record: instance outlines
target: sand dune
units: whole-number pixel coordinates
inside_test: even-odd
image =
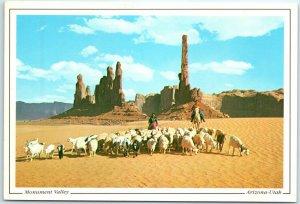
[[[283,118],[231,118],[229,119],[208,119],[202,126],[220,129],[227,133],[238,136],[250,150],[250,156],[239,157],[237,151],[235,156],[228,155],[228,141],[226,141],[222,154],[215,150],[211,153],[202,152],[195,156],[184,155],[180,152],[173,152],[163,155],[157,152],[153,156],[143,153],[135,158],[128,158],[99,154],[91,158],[84,156],[78,157],[67,151],[63,159],[59,160],[56,152],[53,159],[41,159],[37,159],[32,162],[26,161],[23,147],[26,140],[36,138],[48,145],[63,143],[67,149],[71,149],[71,144],[66,142],[67,138],[106,132],[114,132],[131,128],[145,128],[147,124],[143,122],[133,122],[118,126],[74,125],[31,125],[18,123],[17,127],[16,162],[16,187],[142,187],[195,188],[283,188]],[[188,127],[192,124],[187,121],[160,121],[160,127],[166,126],[177,127]]]

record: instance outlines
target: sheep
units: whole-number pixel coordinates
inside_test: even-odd
[[[30,156],[30,153],[28,145],[31,144],[37,144],[38,142],[38,138],[30,140],[28,142],[28,139],[25,143],[24,147],[24,151],[26,154],[26,158],[27,160]]]
[[[98,147],[98,142],[96,138],[92,138],[94,139],[89,140],[87,144],[88,148],[89,154],[90,157],[95,156],[95,153]]]
[[[65,149],[64,145],[60,144],[61,145],[57,145],[59,146],[57,147],[59,159],[62,159],[64,155],[64,151]]]
[[[137,157],[140,150],[141,142],[137,141],[139,140],[134,140],[132,144],[132,148],[134,153],[133,159],[136,155]]]
[[[128,157],[129,155],[130,144],[130,140],[127,138],[125,138],[122,142],[122,144],[121,144],[123,148],[123,153],[124,157]]]
[[[87,154],[86,150],[87,148],[86,141],[87,137],[79,137],[81,138],[77,138],[75,144],[75,151],[76,151],[78,156],[80,156],[80,150],[83,149],[85,154]]]
[[[96,139],[97,140],[98,135],[91,135],[85,138],[85,140],[86,144],[90,142],[91,140]]]
[[[150,138],[147,142],[148,153],[150,151],[151,156],[152,156],[155,150],[156,144],[157,144],[157,140],[154,138]]]
[[[181,135],[180,131],[176,131],[174,135],[173,136],[173,144],[175,148],[175,150],[179,151],[178,150],[180,149],[181,145],[182,138],[184,133],[183,134],[183,131]]]
[[[129,147],[130,141],[127,137],[123,136],[120,136],[113,139],[113,146],[116,151],[116,155],[118,155],[120,149],[123,149],[124,153],[124,156],[128,156]]]
[[[242,156],[242,153],[246,153],[244,154],[249,155],[250,151],[249,149],[244,146],[242,142],[238,137],[234,136],[229,136],[230,140],[229,138],[229,143],[228,154],[229,156],[230,147],[233,147],[233,151],[232,155],[234,155],[234,152],[235,148],[239,148],[240,152],[240,156]]]
[[[169,141],[165,136],[161,136],[159,140],[159,147],[161,154],[163,152],[165,154],[167,149],[169,145]]]
[[[200,131],[200,133],[196,134],[193,139],[193,140],[195,144],[195,146],[196,144],[198,148],[203,149],[205,141],[204,138],[205,133],[204,131]]]
[[[48,146],[45,150],[46,155],[46,159],[48,156],[48,158],[52,158],[55,150],[55,145],[52,144],[48,145]]]
[[[192,155],[192,151],[193,153],[194,151],[196,156],[198,152],[198,150],[195,146],[191,137],[187,136],[183,136],[181,144],[183,152],[184,153],[188,154],[187,153],[187,151],[190,151],[190,155]],[[185,151],[186,149],[186,153]]]
[[[73,151],[75,150],[75,145],[78,139],[80,140],[85,139],[87,138],[85,137],[80,137],[76,138],[68,138],[67,141],[68,142],[72,143],[72,148],[71,152],[73,155]]]
[[[108,133],[102,133],[97,135],[99,136],[97,137],[98,139],[98,146],[97,151],[99,152],[103,150],[103,146],[104,146],[105,139],[108,135]]]
[[[46,143],[39,143],[33,142],[35,143],[29,143],[28,146],[28,150],[30,153],[30,161],[34,160],[32,159],[35,158],[38,154],[40,158],[41,154],[42,153],[44,149],[44,144]]]
[[[211,146],[210,152],[213,150],[211,149],[216,149],[216,143],[213,139],[211,135],[207,133],[206,132],[203,138],[205,142],[206,146],[206,152],[208,152],[208,145],[212,145]]]
[[[109,134],[105,139],[103,146],[104,153],[108,153],[112,154],[113,144],[113,139],[117,137],[117,135],[113,134]]]
[[[197,131],[193,128],[187,128],[189,129],[185,132],[187,133],[193,138],[197,133]]]
[[[173,148],[174,136],[174,135],[176,131],[174,128],[167,127],[169,128],[166,128],[162,129],[162,133],[169,141],[169,153],[172,146]]]
[[[221,133],[217,135],[217,149],[221,150],[219,151],[222,152],[223,146],[226,139],[225,134]]]

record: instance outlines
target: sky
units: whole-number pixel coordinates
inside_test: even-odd
[[[90,87],[91,93],[94,93],[95,86],[106,73],[106,68],[111,65],[115,71],[117,61],[121,61],[123,73],[123,89],[126,100],[134,100],[136,93],[148,94],[153,93],[159,93],[166,85],[178,85],[179,81],[177,76],[181,69],[181,46],[183,33],[188,35],[188,52],[189,82],[192,88],[197,87],[202,91],[210,94],[235,89],[253,89],[259,91],[265,91],[283,88],[284,70],[284,25],[282,17],[274,16],[106,16],[36,15],[17,15],[16,73],[16,100],[32,103],[37,102],[51,102],[56,101],[73,103],[76,83],[78,74],[82,74],[85,85]]]

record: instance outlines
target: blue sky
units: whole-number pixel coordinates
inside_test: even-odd
[[[189,73],[191,87],[197,87],[206,93],[218,93],[226,90],[239,89],[254,89],[258,91],[274,90],[283,87],[283,62],[284,27],[282,18],[273,16],[131,16],[69,16],[17,15],[17,57],[16,62],[17,92],[17,100],[28,102],[48,102],[59,101],[72,103],[75,90],[76,77],[80,72],[83,76],[85,85],[89,85],[93,94],[95,86],[106,73],[106,67],[111,66],[115,69],[117,60],[121,62],[123,71],[123,84],[126,100],[133,100],[136,93],[158,93],[167,85],[178,85],[179,81],[177,75],[180,71],[181,63],[181,35],[188,34]]]

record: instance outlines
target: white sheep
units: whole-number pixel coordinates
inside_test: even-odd
[[[30,161],[34,160],[32,159],[35,158],[38,154],[40,158],[42,151],[43,153],[44,148],[44,144],[46,143],[37,143],[33,142],[35,143],[29,143],[27,147],[28,147],[28,150],[30,154]]]
[[[46,155],[46,159],[48,156],[48,158],[52,158],[55,150],[55,145],[52,144],[48,145],[48,146],[45,150]]]
[[[127,152],[125,151],[128,151],[127,144],[128,142],[130,145],[130,141],[127,137],[123,136],[119,136],[119,137],[114,138],[112,143],[114,148],[115,148],[116,152],[116,156],[117,154],[118,156],[119,150],[123,149],[126,154],[127,157]]]
[[[229,142],[228,155],[229,155],[230,146],[231,147],[233,147],[233,151],[232,155],[234,155],[234,152],[235,148],[239,148],[240,152],[240,156],[242,156],[242,153],[246,153],[244,154],[249,155],[250,151],[249,149],[244,146],[242,142],[238,137],[234,136],[230,135],[232,136],[229,136],[230,140],[229,138]]]
[[[88,148],[89,154],[90,157],[95,156],[96,151],[98,147],[98,142],[96,138],[89,140],[87,144]]]
[[[213,138],[210,134],[206,133],[205,134],[203,138],[205,142],[206,146],[206,152],[208,152],[208,145],[212,145],[211,146],[210,152],[213,150],[211,149],[216,149],[217,144],[213,139]]]
[[[80,155],[80,150],[83,149],[86,155],[87,152],[86,151],[87,147],[85,139],[86,141],[87,137],[79,137],[81,138],[77,138],[75,144],[75,150],[77,153],[77,155]]]
[[[161,136],[159,140],[159,147],[161,154],[163,152],[165,154],[167,149],[169,145],[169,139],[168,141],[167,137],[163,136]]]
[[[190,151],[190,155],[192,155],[192,152],[195,152],[195,156],[198,152],[198,150],[195,146],[191,137],[189,136],[183,136],[181,144],[183,150],[184,151],[182,152],[187,154],[187,151]],[[186,153],[185,151],[186,149]]]
[[[73,151],[75,150],[75,145],[78,139],[83,140],[81,139],[85,139],[88,137],[80,137],[76,138],[68,138],[67,141],[68,142],[72,143],[72,148],[71,152],[73,155]]]
[[[157,140],[154,138],[150,138],[147,142],[148,153],[150,151],[151,156],[152,156],[155,150],[156,144],[157,144]]]
[[[28,142],[28,139],[25,143],[24,147],[24,151],[26,154],[26,159],[28,159],[29,158],[31,153],[30,153],[28,145],[31,144],[37,144],[38,142],[38,138],[30,140]]]

